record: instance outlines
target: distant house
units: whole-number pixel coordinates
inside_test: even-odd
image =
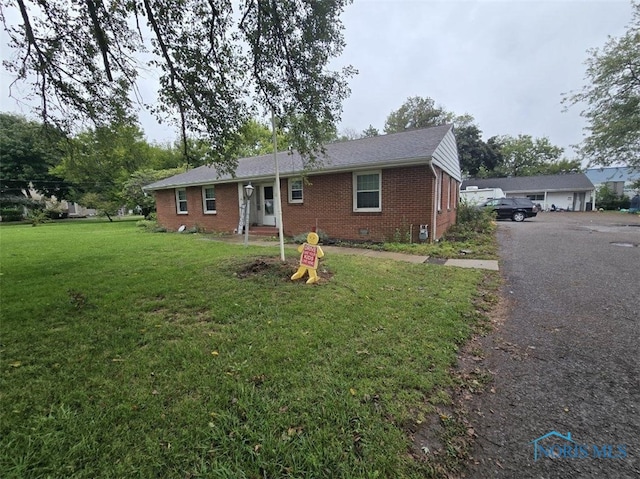
[[[633,183],[640,180],[640,170],[627,167],[604,167],[602,168],[594,168],[588,169],[585,173],[590,180],[594,185],[596,189],[606,184],[616,195],[626,195],[630,198],[634,196],[637,191],[632,188]]]
[[[540,204],[543,209],[549,208],[553,205],[560,209],[575,211],[590,211],[595,208],[595,189],[593,184],[585,174],[581,173],[574,174],[548,175],[521,177],[470,179],[465,180],[462,184],[462,190],[468,187],[489,188],[501,188],[507,197],[529,197],[535,204]]]
[[[296,153],[278,152],[284,235],[291,236],[319,229],[331,238],[364,241],[383,241],[392,239],[400,232],[405,239],[409,234],[414,242],[419,239],[419,225],[427,225],[429,240],[437,240],[455,221],[461,175],[456,144],[452,124],[330,144],[326,146],[326,156],[318,168],[306,172],[302,157]],[[203,166],[146,186],[145,190],[155,192],[158,222],[172,231],[183,225],[187,228],[197,226],[207,231],[233,233],[239,227],[243,201],[243,187],[251,183],[255,191],[250,200],[250,230],[270,228],[276,233],[276,208],[275,168],[273,154],[240,159],[234,176],[219,173],[213,166]]]
[[[61,214],[70,218],[81,218],[89,216],[96,216],[96,210],[94,209],[87,208],[76,203],[65,200],[58,200],[55,196],[45,197],[32,188],[30,188],[29,195],[35,200],[43,200],[47,209],[58,210]]]

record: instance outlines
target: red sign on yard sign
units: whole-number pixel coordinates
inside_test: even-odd
[[[300,265],[315,269],[317,268],[318,259],[317,256],[317,246],[304,243],[303,249],[300,260]]]

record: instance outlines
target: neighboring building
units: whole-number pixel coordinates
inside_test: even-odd
[[[89,216],[96,216],[96,210],[94,209],[86,208],[76,203],[65,201],[67,200],[58,200],[55,196],[45,197],[32,188],[30,188],[29,195],[35,200],[44,200],[47,209],[58,210],[64,215],[70,218],[81,218]]]
[[[462,190],[472,185],[481,188],[501,188],[507,197],[528,197],[535,203],[540,205],[545,210],[554,205],[559,209],[571,211],[590,211],[595,208],[595,187],[583,172],[573,174],[549,175],[522,177],[493,178],[479,179],[467,179],[462,184]]]
[[[587,170],[585,174],[594,185],[596,189],[606,184],[616,195],[627,195],[630,199],[637,193],[636,189],[632,188],[633,183],[640,180],[640,170],[635,170],[629,167],[605,167],[601,168],[592,168]]]
[[[281,181],[283,229],[286,237],[320,229],[333,239],[364,241],[386,241],[401,232],[404,238],[409,233],[413,241],[419,241],[419,225],[427,225],[430,240],[436,240],[455,222],[461,176],[456,144],[452,124],[435,127],[329,144],[318,168],[306,172],[302,158],[296,153],[278,152],[278,161]],[[250,199],[250,231],[257,226],[276,228],[275,162],[272,154],[257,157],[240,159],[234,177],[228,174],[219,174],[213,166],[203,166],[149,185],[144,190],[155,192],[158,222],[172,231],[182,226],[202,228],[206,231],[231,233],[239,229],[244,187],[251,182],[255,192]]]

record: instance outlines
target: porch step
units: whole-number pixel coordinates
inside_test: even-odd
[[[249,231],[249,235],[266,236],[272,236],[279,237],[279,231],[277,227],[265,226],[250,226]]]

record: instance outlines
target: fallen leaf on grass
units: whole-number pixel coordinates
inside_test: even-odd
[[[287,441],[291,440],[294,436],[299,436],[301,435],[303,431],[303,427],[301,426],[297,426],[293,427],[289,427],[287,431],[282,433],[281,438],[282,441]]]

